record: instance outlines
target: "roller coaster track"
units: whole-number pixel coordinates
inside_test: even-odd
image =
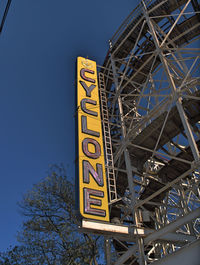
[[[158,0],[154,1],[142,1],[131,13],[110,40],[110,48],[104,62],[101,73],[104,77],[109,117],[110,131],[116,180],[116,188],[118,200],[110,205],[111,221],[145,229],[152,229],[152,234],[174,223],[197,210],[200,205],[200,192],[199,188],[200,178],[199,170],[200,166],[200,77],[199,73],[200,51],[199,41],[200,31],[200,6],[198,1],[175,0]],[[160,261],[166,256],[171,255],[190,242],[189,237],[194,241],[198,239],[200,231],[199,225],[200,219],[196,217],[172,231],[176,237],[184,234],[184,240],[172,240],[157,239],[146,243],[143,237],[132,238],[132,242],[113,238],[113,243],[117,257],[115,264],[152,264]],[[107,252],[107,263],[111,264],[110,254]]]

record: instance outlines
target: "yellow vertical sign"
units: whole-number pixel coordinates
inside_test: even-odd
[[[105,172],[105,168],[103,144],[101,121],[99,99],[97,73],[96,62],[78,56],[77,61],[77,95],[78,117],[78,154],[79,160],[78,164],[79,168],[79,206],[81,215],[86,218],[105,221],[109,221],[107,186]]]

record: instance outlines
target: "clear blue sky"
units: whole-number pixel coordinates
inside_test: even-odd
[[[74,130],[75,64],[77,56],[87,56],[98,64],[102,64],[108,49],[108,41],[122,22],[139,1],[127,0],[105,0],[97,1],[87,0],[83,1],[51,0],[13,0],[8,15],[3,32],[0,38],[0,119],[1,123],[0,136],[0,177],[1,181],[0,190],[0,251],[4,251],[11,245],[16,245],[16,233],[20,228],[23,218],[19,213],[17,204],[21,199],[24,193],[31,189],[33,184],[43,180],[50,164],[63,163],[72,179],[74,178],[75,140]]]

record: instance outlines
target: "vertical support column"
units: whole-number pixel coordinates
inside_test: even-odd
[[[131,206],[133,221],[134,221],[135,212],[134,211],[134,207],[136,198],[135,193],[133,179],[133,175],[131,165],[130,157],[127,148],[125,148],[124,153],[126,167],[127,173],[129,190],[131,199]],[[120,120],[122,132],[122,142],[123,142],[126,136],[126,129],[125,127],[123,114],[122,101],[120,95],[118,97],[118,103],[120,116]],[[116,69],[114,61],[112,54],[110,55],[112,68],[113,72],[116,94],[119,89],[117,75]]]
[[[105,255],[106,265],[111,265],[111,250],[110,239],[106,237],[104,237],[104,243],[105,251]]]
[[[188,214],[190,212],[187,204],[187,201],[184,189],[183,188],[180,184],[179,187],[179,189],[178,187],[180,194],[180,199],[183,209],[183,214]],[[185,226],[187,226],[189,231],[191,235],[195,235],[195,234],[192,222],[190,222]]]
[[[192,152],[193,155],[196,162],[199,162],[200,158],[198,148],[197,146],[193,135],[186,115],[182,105],[182,100],[180,97],[174,82],[172,75],[171,75],[167,61],[163,53],[156,34],[153,24],[148,14],[148,11],[144,1],[142,0],[143,8],[143,13],[145,17],[151,33],[156,49],[161,61],[163,66],[169,83],[173,92],[175,99],[177,99],[176,104],[181,120],[187,136]]]
[[[124,151],[125,164],[126,166],[128,181],[129,190],[131,199],[131,209],[133,221],[138,228],[138,219],[139,221],[138,214],[138,210],[135,210],[136,201],[136,197],[135,192],[133,180],[133,172],[132,172],[130,156],[127,148],[125,148]],[[122,131],[122,144],[125,139],[126,135],[126,127],[125,127],[123,111],[122,102],[120,95],[119,95],[117,100],[118,100],[119,111],[120,115],[120,120]],[[144,254],[143,239],[141,238],[138,239],[139,255],[139,264],[142,265],[146,265],[145,256]],[[113,73],[115,87],[116,93],[117,93],[120,88],[118,82],[117,73],[113,55],[110,53],[111,62]]]
[[[196,162],[199,162],[200,159],[199,154],[198,148],[195,141],[194,136],[193,136],[191,128],[186,115],[182,105],[181,100],[182,99],[178,98],[176,105],[180,115],[181,119],[182,122],[187,135],[188,139],[192,152],[193,155]]]

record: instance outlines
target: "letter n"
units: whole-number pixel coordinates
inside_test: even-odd
[[[96,172],[95,170],[92,165],[91,165],[89,161],[83,160],[83,182],[89,184],[90,182],[90,177],[89,175],[90,173],[98,185],[102,187],[104,185],[103,180],[103,176],[102,165],[97,163],[96,166]]]

